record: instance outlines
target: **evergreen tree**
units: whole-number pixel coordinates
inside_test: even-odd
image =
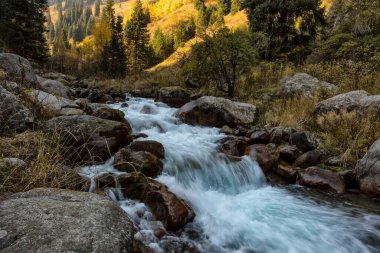
[[[95,4],[95,8],[94,13],[95,17],[99,17],[100,15],[100,0],[96,0]]]
[[[242,6],[242,1],[244,0],[231,0],[231,14],[233,15],[237,13],[237,12],[241,10]]]
[[[269,47],[266,51],[271,54],[266,57],[273,58],[285,54],[291,51],[293,48],[305,46],[316,38],[318,26],[325,23],[324,16],[324,10],[321,6],[321,0],[284,0],[280,1],[276,0],[248,0],[246,4],[248,8],[248,16],[252,31],[257,32],[262,32],[269,37]]]
[[[130,20],[127,21],[125,29],[125,36],[127,43],[127,47],[129,55],[128,59],[129,61],[129,66],[132,72],[138,72],[142,70],[148,66],[150,62],[152,50],[149,46],[149,35],[147,27],[148,24],[146,19],[146,15],[143,9],[141,1],[137,0],[135,3]]]
[[[47,4],[46,0],[36,0],[32,1],[24,0],[1,0],[0,11],[0,40],[6,49],[11,52],[18,54],[31,60],[38,63],[42,63],[46,61],[47,57],[47,48],[45,34],[46,30],[45,25],[46,20],[45,13],[47,9]]]

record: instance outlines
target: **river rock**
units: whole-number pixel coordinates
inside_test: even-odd
[[[138,151],[134,152],[127,148],[123,148],[116,153],[114,157],[114,162],[113,164],[115,168],[121,171],[128,172],[133,172],[137,171],[140,172],[146,176],[151,177],[156,177],[161,174],[163,168],[163,164],[161,160],[156,157],[156,156],[149,152],[143,151]]]
[[[87,161],[91,160],[98,161],[105,161],[120,148],[128,144],[132,141],[130,134],[131,128],[128,123],[124,123],[102,119],[93,116],[85,115],[81,115],[77,116],[62,116],[51,119],[45,123],[45,130],[53,132],[57,132],[62,135],[62,144],[73,149],[69,155],[75,161]]]
[[[313,166],[317,164],[321,161],[322,155],[323,154],[319,151],[317,150],[313,150],[305,153],[298,157],[294,163],[294,166],[298,167],[305,168]]]
[[[278,152],[280,156],[280,159],[290,164],[294,163],[294,162],[297,158],[299,154],[299,150],[298,150],[297,146],[286,144],[281,144],[277,149]]]
[[[224,153],[229,156],[235,156],[239,157],[244,155],[245,153],[246,147],[247,149],[248,144],[246,141],[238,139],[234,139],[232,140],[227,140],[227,141],[223,143],[222,148],[223,153]]]
[[[368,97],[371,95],[369,93],[363,90],[356,90],[346,93],[340,94],[338,95],[325,100],[318,103],[316,107],[316,112],[320,114],[331,112],[336,112],[338,113],[342,111],[351,111],[356,110],[360,108],[360,100],[364,98]]]
[[[15,54],[5,53],[0,53],[0,79],[13,81],[22,85],[28,88],[35,88],[39,87],[39,84],[33,69],[29,61],[21,56]]]
[[[372,194],[380,197],[380,140],[376,140],[372,145],[366,155],[356,164],[355,171],[357,175],[356,178],[358,182],[360,190],[368,194]]]
[[[175,86],[171,87],[164,87],[158,90],[158,100],[170,106],[175,107],[180,107],[189,102],[190,102],[190,95],[188,91],[178,86]]]
[[[56,80],[45,80],[41,85],[41,89],[47,93],[54,95],[55,95],[69,99],[70,97],[69,98],[70,89],[60,82]]]
[[[86,98],[92,103],[110,103],[114,102],[114,100],[112,96],[108,94],[102,93],[104,92],[95,91],[91,91],[87,97]]]
[[[266,172],[272,169],[277,163],[279,159],[279,153],[271,148],[263,144],[256,144],[249,146],[246,150],[245,154],[250,156],[253,160],[257,161],[260,166],[264,172]]]
[[[270,140],[271,136],[270,133],[266,130],[259,130],[261,131],[256,131],[251,134],[250,138],[252,142],[252,143],[257,144],[268,144]]]
[[[331,171],[319,168],[320,167],[310,167],[306,169],[299,171],[299,183],[305,186],[325,190],[331,191],[342,195],[345,191],[345,184],[341,176]]]
[[[69,99],[55,95],[52,95],[43,91],[37,90],[34,90],[30,91],[30,96],[33,101],[48,110],[52,110],[56,115],[64,116],[75,115],[79,115],[83,114],[83,110],[81,110],[79,106],[73,101]]]
[[[130,144],[129,147],[132,151],[144,151],[152,153],[152,154],[161,159],[164,159],[165,155],[165,150],[163,145],[156,141],[149,140],[145,141],[135,141]]]
[[[356,172],[353,170],[346,170],[338,172],[338,175],[342,177],[345,183],[346,187],[346,188],[351,189],[356,189],[358,188],[358,184],[356,178]]]
[[[286,184],[293,184],[296,182],[297,176],[297,169],[294,167],[289,165],[279,164],[274,170],[274,171],[277,175],[281,177]]]
[[[133,199],[137,199],[143,202],[147,205],[158,220],[162,221],[166,229],[171,230],[177,230],[183,227],[195,218],[195,213],[185,201],[175,195],[174,193],[170,192],[166,186],[150,178],[146,177],[140,173],[131,173],[127,175],[122,175],[119,177],[119,181],[125,196]]]
[[[1,86],[0,87],[0,135],[11,135],[15,133],[19,133],[23,132],[28,129],[33,127],[35,122],[34,117],[32,113],[28,108],[24,106],[18,98],[10,92],[5,89]]]
[[[28,192],[15,194],[0,203],[0,252],[8,253],[29,252],[49,253],[54,252],[92,252],[99,253],[106,252],[125,253],[132,252],[133,238],[133,224],[123,210],[115,203],[105,198],[92,193],[72,191],[57,189],[34,189]]]
[[[321,81],[316,78],[305,73],[297,73],[290,77],[286,77],[281,80],[281,86],[280,93],[281,97],[294,97],[299,96],[306,97],[310,97],[314,95],[321,90],[326,90],[330,92],[334,92],[337,88],[335,85],[322,81]]]
[[[94,103],[89,105],[91,109],[92,110],[91,115],[99,118],[110,120],[121,122],[126,122],[125,116],[124,112],[120,111],[121,110],[114,109],[106,105],[102,104],[94,104]]]
[[[250,125],[254,123],[256,118],[256,107],[253,105],[245,103],[234,102],[230,100],[218,97],[205,96],[190,102],[179,109],[175,114],[175,116],[181,119],[185,123],[195,125],[199,125],[217,127],[222,127],[225,125],[232,127],[236,127],[238,125]]]
[[[300,150],[304,152],[316,149],[318,145],[317,144],[317,143],[310,138],[303,132],[295,132],[290,135],[289,143],[292,145],[294,145]]]

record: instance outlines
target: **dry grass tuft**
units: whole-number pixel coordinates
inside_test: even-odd
[[[0,170],[0,191],[19,192],[28,190],[39,187],[46,187],[85,190],[86,184],[84,180],[79,176],[75,170],[68,168],[64,165],[65,160],[62,155],[61,147],[56,140],[55,136],[51,136],[38,132],[26,132],[11,138],[0,137],[0,157],[14,157],[25,161],[28,165],[28,169],[13,168],[11,167]]]

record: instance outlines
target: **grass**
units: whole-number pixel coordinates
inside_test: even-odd
[[[24,169],[8,167],[0,170],[0,192],[4,191],[11,192],[18,192],[27,191],[31,189],[40,187],[59,188],[78,190],[85,190],[87,184],[77,173],[74,169],[68,168],[64,165],[65,159],[62,155],[62,151],[56,137],[39,132],[26,132],[11,138],[0,137],[0,157],[11,157],[18,158],[27,162],[28,168]]]

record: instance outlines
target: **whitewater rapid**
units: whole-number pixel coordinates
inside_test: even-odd
[[[148,99],[130,98],[127,108],[118,103],[111,107],[123,111],[134,132],[144,133],[149,136],[140,140],[154,140],[163,144],[165,151],[164,170],[157,180],[168,186],[170,190],[187,201],[197,214],[195,220],[185,228],[180,238],[192,245],[200,252],[245,252],[334,253],[355,253],[380,252],[380,215],[366,212],[354,205],[333,201],[310,197],[298,190],[296,186],[288,188],[274,187],[268,184],[258,164],[247,157],[238,162],[229,162],[218,150],[220,142],[225,136],[216,128],[192,126],[184,124],[172,116],[176,109]],[[138,232],[135,237],[157,252],[165,252],[160,245],[160,241],[154,235],[153,230],[158,227],[162,228],[162,223],[153,220],[152,215],[144,204],[130,200],[121,200],[120,205],[138,225]],[[118,173],[109,163],[94,167],[86,172],[92,176],[106,172]]]

